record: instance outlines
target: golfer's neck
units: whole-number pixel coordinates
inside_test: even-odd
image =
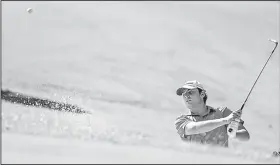
[[[202,115],[203,116],[207,111],[206,105],[203,103],[199,104],[197,104],[197,105],[192,107],[191,112],[195,113],[193,114]]]

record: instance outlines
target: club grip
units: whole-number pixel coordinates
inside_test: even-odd
[[[232,121],[229,125],[227,129],[227,133],[230,138],[232,138],[236,137],[236,133],[238,129],[239,123],[239,119],[235,119],[237,120]]]

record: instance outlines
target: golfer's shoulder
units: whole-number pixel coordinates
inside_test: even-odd
[[[187,115],[182,114],[179,116],[177,116],[176,121],[179,120],[189,119],[189,116]]]
[[[210,109],[210,112],[217,112],[222,113],[227,109],[229,109],[225,106],[220,106],[216,107],[209,105],[207,105],[208,109]]]
[[[230,114],[231,113],[233,112],[226,106],[222,106],[214,107],[208,106],[210,109],[215,110],[215,114],[217,114],[222,117],[224,117]]]
[[[232,112],[231,109],[230,109],[226,106],[220,106],[214,109],[217,109],[215,110],[221,112],[223,114],[227,114]]]
[[[228,110],[230,109],[226,106],[219,106],[215,109],[221,112],[225,112],[223,111]]]
[[[175,126],[178,132],[178,135],[179,133],[181,137],[184,132],[184,129],[187,124],[192,121],[188,116],[189,115],[181,115],[177,117],[174,124],[175,124]]]
[[[188,116],[190,115],[186,115],[182,114],[183,115],[178,116],[175,121],[175,124],[179,124],[178,123],[191,120],[192,119]]]

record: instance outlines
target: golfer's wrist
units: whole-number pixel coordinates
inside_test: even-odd
[[[230,123],[230,122],[231,121],[226,118],[221,118],[221,123],[224,125],[226,125]]]

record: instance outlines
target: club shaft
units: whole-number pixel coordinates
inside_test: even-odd
[[[258,80],[262,73],[268,62],[272,56],[278,44],[276,41],[275,46],[269,57],[266,62],[258,76],[253,85],[251,89],[250,90],[250,91],[245,100],[241,108],[241,111],[243,109],[252,91]]]

